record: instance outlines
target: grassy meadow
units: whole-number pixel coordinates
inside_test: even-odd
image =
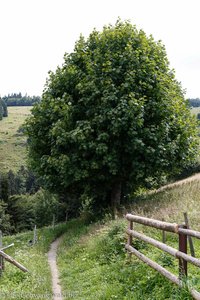
[[[125,300],[193,300],[186,288],[182,290],[133,256],[130,262],[124,248],[127,238],[125,231],[128,225],[123,215],[113,222],[107,214],[104,219],[96,223],[87,225],[79,219],[70,221],[65,224],[56,225],[55,229],[48,227],[38,230],[38,243],[34,246],[30,246],[28,241],[33,238],[33,232],[26,232],[11,236],[4,237],[3,241],[4,245],[14,242],[15,246],[5,251],[30,270],[25,274],[9,263],[6,263],[6,269],[0,280],[0,299],[4,300],[11,299],[20,300],[29,299],[52,299],[50,271],[47,260],[47,252],[51,243],[58,235],[65,234],[58,250],[58,261],[62,290],[64,295],[63,299],[106,300],[114,299]],[[191,228],[200,231],[199,217],[200,205],[200,181],[196,180],[158,192],[142,194],[132,199],[128,205],[122,209],[124,214],[128,212],[161,220],[164,218],[168,222],[184,223],[183,213],[187,211]],[[178,277],[178,261],[167,254],[141,241],[134,239],[133,244],[137,249],[173,273]],[[188,264],[188,284],[200,292],[200,269]],[[162,231],[135,224],[134,228],[138,231],[143,233],[160,241],[162,240]],[[178,249],[178,240],[175,234],[167,233],[166,244]],[[200,259],[200,241],[193,238],[196,256]]]
[[[200,107],[192,107],[191,110],[192,114],[198,115],[196,114],[200,113]]]
[[[115,221],[107,221],[91,226],[88,232],[80,236],[76,234],[77,230],[80,234],[80,229],[73,228],[65,234],[65,238],[59,248],[58,261],[61,277],[62,286],[64,293],[68,294],[72,292],[76,294],[75,300],[79,300],[85,299],[89,300],[96,299],[144,300],[188,300],[192,299],[187,289],[181,289],[133,256],[130,262],[124,248],[127,238],[125,231],[129,223],[122,217]],[[200,197],[199,193],[200,185],[200,181],[197,180],[159,193],[141,195],[123,211],[131,212],[138,215],[151,217],[160,220],[164,219],[170,222],[175,222],[181,224],[184,222],[183,212],[188,212],[191,229],[200,230],[199,218],[200,202]],[[171,272],[178,276],[178,260],[152,246],[133,238],[133,245],[141,252],[164,267]],[[200,292],[200,269],[188,263],[188,284],[196,289]],[[162,242],[162,232],[158,230],[135,224],[134,229],[156,239]],[[178,236],[175,234],[167,233],[167,239],[166,244],[178,250]],[[200,258],[200,241],[193,238],[196,256]]]
[[[11,243],[15,243],[13,247],[4,251],[16,260],[28,269],[29,273],[24,273],[9,262],[5,262],[5,270],[0,278],[0,299],[3,300],[25,300],[37,299],[41,300],[44,299],[49,300],[53,299],[51,283],[51,274],[47,259],[47,252],[52,241],[65,232],[74,224],[74,220],[65,224],[58,224],[55,228],[47,227],[37,230],[38,242],[34,245],[30,245],[29,241],[33,239],[33,232],[29,231],[11,236],[5,236],[3,239],[3,245],[7,245]]]
[[[26,160],[26,138],[21,131],[17,131],[24,122],[28,115],[30,115],[31,107],[19,107],[8,107],[8,117],[3,119],[0,123],[0,172],[8,171],[11,169],[16,172],[21,166],[25,164]]]

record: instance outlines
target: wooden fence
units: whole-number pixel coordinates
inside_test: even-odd
[[[4,250],[5,250],[15,245],[14,244],[14,243],[11,244],[3,247],[2,238],[2,232],[0,229],[0,275],[1,277],[3,270],[4,272],[5,267],[4,260],[5,260],[14,265],[18,268],[24,272],[28,272],[27,268],[26,268],[21,264],[18,262],[12,257],[4,252]]]
[[[181,287],[184,286],[185,280],[187,277],[187,264],[188,262],[200,268],[200,260],[187,254],[187,237],[190,236],[200,239],[200,232],[188,229],[186,225],[184,224],[179,225],[175,223],[170,223],[153,219],[143,217],[131,214],[127,214],[125,218],[129,221],[129,225],[127,231],[128,237],[128,241],[125,247],[128,251],[130,255],[133,254],[138,258],[151,267],[156,270],[167,278],[174,283]],[[136,238],[148,243],[156,247],[173,256],[179,260],[179,277],[177,277],[173,274],[157,263],[153,261],[137,250],[133,247],[132,242],[133,238]],[[133,222],[141,224],[148,226],[165,231],[171,232],[177,234],[179,239],[179,248],[178,250],[166,245],[166,244],[149,237],[134,230],[133,229]],[[194,299],[200,300],[200,293],[193,288],[189,288],[190,292]]]

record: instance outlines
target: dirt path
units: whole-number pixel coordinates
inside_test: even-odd
[[[48,253],[48,261],[50,266],[52,278],[52,284],[53,300],[63,300],[62,296],[61,287],[59,281],[59,277],[58,270],[56,262],[57,250],[58,246],[61,241],[63,237],[62,236],[57,239],[51,244],[51,247]]]

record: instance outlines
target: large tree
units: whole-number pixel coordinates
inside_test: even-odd
[[[155,42],[152,36],[147,36],[142,30],[138,31],[131,23],[118,21],[114,26],[110,25],[104,28],[102,32],[94,30],[87,39],[80,37],[75,46],[73,53],[64,55],[64,62],[62,67],[58,67],[55,73],[50,72],[42,98],[41,102],[33,108],[32,115],[28,121],[26,128],[29,138],[29,156],[33,169],[44,178],[47,185],[54,191],[66,194],[75,191],[82,193],[86,190],[101,195],[100,199],[109,199],[114,207],[120,201],[122,189],[130,183],[139,184],[150,176],[155,177],[164,174],[171,174],[191,162],[195,156],[197,142],[196,135],[196,123],[191,115],[180,84],[176,81],[174,71],[170,69],[165,49],[161,42]]]
[[[0,120],[4,119],[3,118],[3,114],[4,112],[3,107],[3,103],[0,97]]]
[[[7,106],[4,100],[1,99],[3,110],[3,117],[8,117],[8,111]]]
[[[5,101],[0,98],[0,120],[4,119],[3,118],[3,117],[7,117],[8,115],[7,105],[6,105]]]

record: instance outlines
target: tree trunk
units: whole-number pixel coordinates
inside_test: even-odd
[[[113,218],[116,219],[117,217],[117,208],[119,207],[121,198],[121,182],[117,182],[113,184],[111,194],[111,209],[112,207]]]

